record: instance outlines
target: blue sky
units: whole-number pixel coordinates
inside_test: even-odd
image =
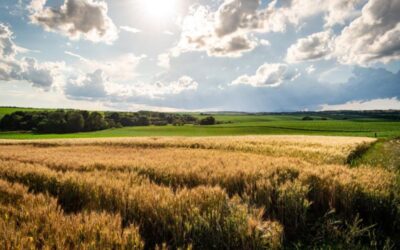
[[[175,110],[284,111],[341,109],[400,109],[400,1],[396,0],[279,0],[272,1],[246,0],[2,0],[0,4],[0,105],[115,110],[156,110],[171,111]]]

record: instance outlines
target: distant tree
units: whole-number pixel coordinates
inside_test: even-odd
[[[120,114],[116,112],[114,112],[109,115],[110,119],[114,120],[115,124],[116,123],[120,122]]]
[[[106,112],[105,116],[98,112],[78,111],[71,110],[67,112],[64,110],[57,110],[55,111],[18,111],[4,116],[0,121],[0,129],[6,131],[18,130],[39,132],[40,133],[63,133],[100,130],[113,127],[117,128],[125,126],[146,126],[153,125],[162,126],[170,124],[179,125],[199,123],[196,117],[188,115],[143,111],[135,113],[128,112],[124,113],[118,112]],[[215,119],[206,118],[203,123],[208,125],[215,124]]]
[[[214,117],[210,116],[208,117],[207,117],[203,119],[200,120],[200,125],[215,125],[216,123],[216,121]]]
[[[168,125],[167,121],[160,120],[158,121],[154,121],[152,124],[156,126],[167,126]]]
[[[67,132],[67,126],[66,115],[64,111],[55,111],[53,112],[48,112],[44,113],[44,118],[39,121],[35,128],[36,131],[42,133],[63,133]]]
[[[66,124],[67,129],[67,132],[79,132],[84,130],[85,126],[85,121],[81,112],[75,111],[71,111],[67,113],[66,119],[67,125]]]
[[[80,111],[80,112],[83,117],[86,122],[89,117],[90,113],[87,111]]]
[[[48,122],[47,127],[48,131],[43,131],[46,132],[58,133],[62,133],[66,132],[66,126],[67,124],[66,119],[66,115],[64,111],[60,110],[54,112],[50,112],[50,113],[48,117]]]
[[[86,129],[89,131],[93,131],[102,130],[107,128],[107,124],[102,115],[98,112],[91,112],[86,123]]]
[[[303,117],[302,120],[305,121],[311,121],[315,119],[309,116],[305,116],[307,117]]]
[[[150,125],[150,121],[148,117],[144,116],[139,116],[141,117],[138,117],[135,123],[137,123],[134,125],[139,126],[148,126]]]
[[[0,129],[3,130],[14,130],[13,127],[14,127],[13,122],[12,116],[8,114],[4,116],[3,117],[0,122]]]

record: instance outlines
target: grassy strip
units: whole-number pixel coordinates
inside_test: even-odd
[[[313,121],[309,122],[299,121],[269,121],[265,122],[258,122],[240,123],[211,126],[168,126],[128,127],[94,132],[66,134],[48,134],[44,135],[29,133],[8,132],[0,133],[0,139],[44,139],[67,138],[94,138],[117,137],[135,137],[158,136],[185,136],[189,137],[202,136],[218,136],[259,135],[321,135],[344,136],[361,136],[374,137],[376,133],[378,137],[382,138],[400,136],[400,130],[397,122],[376,122],[336,121]]]

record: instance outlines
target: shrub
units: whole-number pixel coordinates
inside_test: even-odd
[[[311,121],[315,119],[309,116],[305,116],[307,117],[303,117],[302,120],[305,121]]]
[[[216,123],[216,121],[214,117],[210,116],[208,117],[207,117],[203,119],[200,120],[200,125],[215,125]]]

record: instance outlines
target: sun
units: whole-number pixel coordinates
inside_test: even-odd
[[[161,20],[173,17],[176,13],[177,9],[177,0],[142,0],[143,9],[145,13],[147,16]]]

